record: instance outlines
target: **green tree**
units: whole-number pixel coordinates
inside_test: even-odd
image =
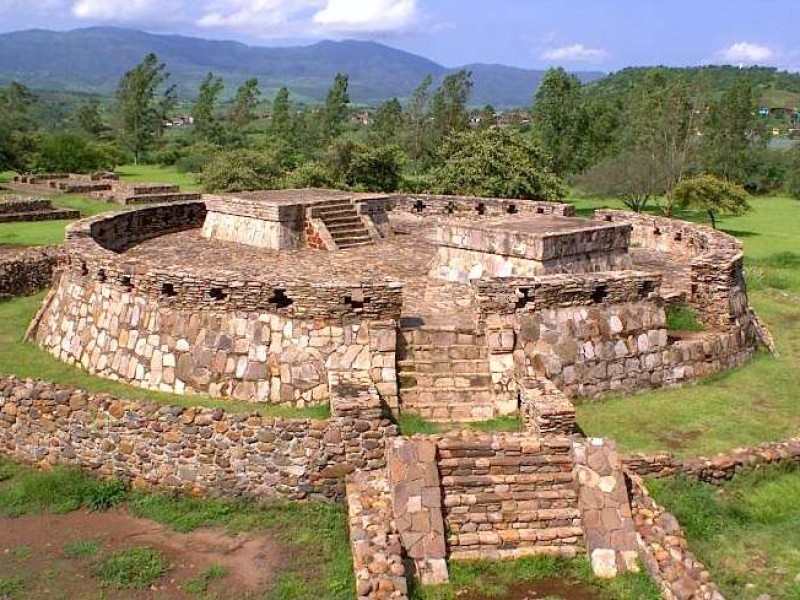
[[[35,165],[36,170],[43,172],[89,173],[101,170],[112,170],[126,158],[111,146],[94,143],[75,133],[67,132],[61,132],[44,138],[40,146]]]
[[[197,138],[207,141],[220,141],[222,137],[221,125],[216,114],[218,101],[224,87],[221,77],[215,76],[209,72],[204,78],[200,84],[197,97],[191,111],[193,119],[193,133]]]
[[[498,127],[493,127],[483,130],[473,130],[459,133],[447,139],[441,150],[441,165],[432,170],[430,177],[431,191],[437,193],[560,201],[565,192],[562,182],[549,168],[550,158],[537,144],[515,131]]]
[[[337,73],[332,87],[328,92],[323,112],[323,139],[328,140],[336,138],[343,132],[347,117],[347,111],[350,100],[348,93],[348,86],[349,80],[347,75]]]
[[[383,103],[377,110],[374,121],[370,129],[370,138],[379,144],[394,144],[398,142],[403,125],[403,112],[401,104],[397,98],[393,98]]]
[[[138,164],[142,153],[151,147],[156,136],[162,132],[166,113],[175,102],[175,87],[169,87],[159,99],[157,95],[158,89],[167,82],[169,75],[164,64],[160,63],[156,55],[152,53],[144,58],[142,62],[133,69],[125,73],[119,84],[116,96],[115,115],[119,125],[121,142],[133,154],[134,162]]]
[[[38,98],[24,86],[15,82],[0,90],[0,170],[26,171],[30,169],[37,148],[36,127],[32,112]]]
[[[716,228],[716,219],[719,214],[740,215],[752,209],[748,202],[749,196],[743,187],[710,174],[698,176],[684,179],[677,184],[670,193],[676,206],[706,212],[709,217],[712,227]]]
[[[209,162],[198,176],[198,180],[205,192],[243,191],[280,188],[283,182],[284,170],[274,157],[266,153],[261,153],[250,150],[238,149],[223,152],[217,155]]]
[[[397,191],[402,178],[402,170],[405,157],[401,149],[397,145],[374,146],[368,146],[348,140],[336,140],[328,150],[328,169],[335,179],[351,189],[386,192]]]
[[[547,71],[536,93],[532,113],[534,128],[543,148],[552,158],[552,169],[557,175],[562,175],[573,170],[582,141],[585,123],[580,80],[560,67]]]
[[[258,79],[254,78],[250,78],[238,88],[236,94],[234,102],[228,114],[228,118],[233,125],[239,129],[243,129],[252,123],[256,118],[256,110],[261,97],[261,93],[259,86]]]
[[[495,108],[491,105],[487,103],[481,110],[478,115],[478,123],[480,128],[488,128],[497,125],[497,121],[496,112]]]
[[[758,101],[754,90],[747,77],[741,77],[722,96],[719,100],[710,106],[702,143],[700,162],[704,171],[714,174],[724,179],[744,183],[747,179],[753,141],[757,137],[756,132],[758,127],[756,114],[758,106]]]
[[[435,135],[440,139],[445,138],[456,132],[466,130],[469,125],[469,116],[467,105],[473,85],[471,71],[461,70],[446,77],[431,99],[431,113]]]
[[[666,171],[648,155],[629,150],[606,158],[576,178],[575,183],[582,189],[594,195],[606,198],[620,198],[626,207],[637,212],[642,212],[653,198],[665,194],[667,190]]]
[[[105,129],[100,109],[100,102],[96,99],[91,99],[82,103],[76,110],[73,118],[75,128],[79,131],[93,138],[99,138]]]
[[[411,96],[406,117],[405,145],[406,151],[412,160],[419,161],[423,159],[428,155],[430,148],[430,128],[428,120],[428,106],[430,98],[430,91],[433,81],[432,76],[428,75],[414,91]]]
[[[290,96],[288,88],[282,86],[277,93],[273,101],[270,119],[269,134],[275,138],[289,141],[292,136],[292,120]]]

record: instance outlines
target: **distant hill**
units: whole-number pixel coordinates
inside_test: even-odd
[[[155,52],[167,66],[183,97],[192,97],[203,76],[211,70],[225,79],[228,95],[248,77],[257,77],[267,98],[283,85],[288,86],[297,100],[313,102],[323,100],[335,74],[340,71],[349,74],[351,98],[355,103],[376,104],[392,97],[405,98],[429,74],[439,81],[450,72],[454,71],[425,58],[377,43],[360,41],[324,42],[298,47],[256,47],[230,41],[217,41],[173,35],[159,35],[119,28],[96,27],[63,32],[31,30],[0,34],[0,82],[19,81],[33,88],[98,93],[110,96],[124,72],[134,66],[149,52]],[[475,84],[472,101],[475,105],[492,104],[497,108],[529,105],[544,72],[493,65],[476,64],[466,66],[472,70]],[[577,74],[584,81],[591,81],[604,76],[597,71]]]

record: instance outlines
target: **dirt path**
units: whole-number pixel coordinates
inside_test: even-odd
[[[263,533],[230,535],[220,530],[200,530],[187,534],[177,533],[151,521],[135,518],[122,509],[103,513],[74,512],[64,515],[41,514],[12,519],[0,519],[0,600],[7,598],[31,600],[47,599],[94,600],[100,597],[110,600],[180,600],[196,598],[183,590],[186,583],[200,578],[206,569],[213,566],[223,567],[226,575],[210,584],[208,597],[229,600],[243,598],[267,588],[285,553],[279,544]],[[91,576],[91,567],[102,557],[131,546],[147,546],[160,550],[167,558],[171,567],[164,576],[149,590],[123,590],[103,589],[102,583]],[[65,548],[76,542],[96,542],[98,549],[93,556],[71,559]]]

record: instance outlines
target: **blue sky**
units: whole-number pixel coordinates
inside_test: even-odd
[[[571,69],[614,70],[628,65],[761,64],[800,71],[800,36],[796,36],[798,7],[792,8],[793,0],[520,0],[220,0],[0,0],[3,18],[0,29],[6,31],[33,27],[65,29],[95,25],[112,25],[240,41],[262,45],[287,45],[325,39],[361,38],[375,40],[422,55],[449,66],[478,62],[493,62],[529,68],[563,65]]]

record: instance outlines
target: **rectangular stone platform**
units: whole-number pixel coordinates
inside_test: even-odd
[[[73,220],[81,217],[78,210],[54,208],[49,200],[42,198],[37,198],[13,196],[8,197],[0,197],[0,223],[45,221],[50,220]]]
[[[631,263],[628,251],[632,229],[620,223],[601,223],[579,218],[548,215],[514,215],[480,221],[452,222],[436,226],[430,240],[440,248],[429,275],[440,279],[463,282],[484,277],[525,277],[564,272],[590,272],[630,268]]]

